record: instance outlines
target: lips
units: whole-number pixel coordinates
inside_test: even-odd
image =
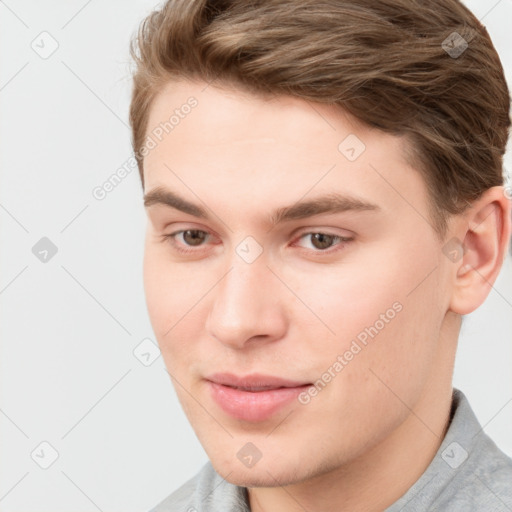
[[[228,373],[217,373],[207,377],[207,379],[218,384],[235,388],[244,388],[256,391],[281,388],[286,387],[290,388],[295,387],[299,387],[310,383],[297,381],[287,380],[278,377],[259,374],[253,374],[245,376],[238,376]]]
[[[223,411],[231,416],[241,420],[254,422],[263,421],[271,416],[297,398],[298,394],[313,384],[283,379],[278,377],[259,374],[253,374],[246,376],[238,376],[227,373],[217,373],[206,378],[212,398]]]

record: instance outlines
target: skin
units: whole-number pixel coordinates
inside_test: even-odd
[[[451,217],[445,241],[438,238],[429,221],[429,203],[423,178],[405,159],[406,140],[364,126],[342,110],[286,96],[263,99],[232,88],[183,81],[166,85],[151,106],[148,133],[193,95],[199,104],[144,158],[145,193],[162,186],[207,209],[212,219],[202,219],[162,204],[149,205],[144,260],[144,281],[149,317],[181,405],[216,471],[230,482],[248,488],[251,511],[381,511],[402,496],[427,468],[440,445],[448,424],[451,402],[453,365],[462,315],[472,312],[484,301],[499,272],[510,235],[510,203],[499,186],[491,188],[462,215]],[[211,398],[205,377],[217,371],[245,375],[256,372],[311,383],[317,381],[365,328],[373,324],[397,301],[403,308],[306,406],[296,400],[264,422],[248,422],[229,417]],[[333,191],[362,198],[379,206],[377,211],[351,211],[318,215],[273,226],[268,221],[269,211]],[[348,134],[355,134],[367,148],[353,163],[337,149]],[[197,246],[190,237],[175,237],[176,246],[195,251],[183,256],[164,235],[187,229],[203,231],[209,235]],[[237,254],[236,246],[250,235],[264,251],[250,264]],[[251,469],[242,464],[236,453],[249,441],[263,454]],[[453,236],[464,243],[464,257],[453,262],[441,249]],[[325,233],[352,239],[347,243],[334,238],[323,254],[311,233]]]

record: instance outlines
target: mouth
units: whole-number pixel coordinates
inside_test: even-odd
[[[214,401],[224,412],[237,419],[250,422],[261,422],[269,418],[295,400],[300,393],[313,384],[304,382],[287,380],[272,376],[257,374],[253,374],[242,377],[224,373],[209,376],[206,380],[209,387],[211,396]]]
[[[249,392],[254,392],[265,391],[273,389],[281,389],[286,387],[288,386],[281,386],[277,387],[273,386],[252,386],[248,387],[234,386],[228,386],[226,387],[231,387],[232,389],[236,389]]]

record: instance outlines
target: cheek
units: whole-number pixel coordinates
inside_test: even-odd
[[[157,245],[148,244],[145,249],[143,271],[145,296],[148,313],[152,327],[168,370],[174,373],[190,367],[197,355],[193,349],[193,341],[201,339],[201,331],[204,325],[204,317],[207,295],[218,279],[212,270],[201,270],[193,265],[185,265],[170,261],[165,249]]]
[[[442,320],[441,308],[431,306],[439,302],[439,286],[437,273],[431,274],[416,290],[412,291],[434,266],[427,261],[414,263],[405,268],[390,261],[385,270],[345,273],[337,279],[308,278],[311,284],[315,283],[315,291],[306,296],[302,287],[304,303],[320,305],[315,311],[337,335],[319,342],[314,349],[305,347],[302,358],[309,360],[320,391],[307,407],[325,418],[324,428],[328,430],[331,424],[338,424],[339,428],[363,439],[375,432],[386,431],[406,416],[407,410],[402,404],[415,404],[432,374],[436,371],[439,331]],[[357,432],[353,431],[355,423],[359,426]],[[366,280],[367,286],[360,286]],[[324,292],[317,292],[319,286]]]
[[[413,404],[424,388],[437,372],[437,359],[439,352],[439,338],[443,317],[440,307],[436,306],[439,302],[439,288],[436,274],[432,274],[418,288],[414,289],[431,269],[425,272],[421,266],[417,273],[412,267],[402,273],[403,281],[398,292],[394,292],[384,299],[385,306],[388,299],[397,300],[400,304],[401,310],[374,337],[370,338],[360,361],[359,368],[350,368],[348,373],[362,387],[366,388],[366,396],[374,398],[367,406],[377,408],[381,407],[403,412],[401,402]]]
[[[159,337],[163,334],[163,324],[168,321],[166,312],[172,311],[172,302],[174,294],[170,293],[169,284],[167,281],[167,273],[161,260],[158,256],[158,252],[151,246],[146,244],[144,255],[143,268],[143,276],[145,296],[147,308],[151,323],[156,336]]]
[[[308,305],[318,318],[308,314],[308,326],[312,327],[314,322],[321,335],[315,348],[316,372],[323,372],[336,361],[337,356],[347,353],[348,365],[346,379],[369,379],[368,367],[375,366],[389,379],[404,379],[425,376],[434,357],[440,328],[444,315],[439,305],[441,292],[438,273],[432,271],[436,266],[435,252],[427,247],[418,248],[419,255],[404,262],[405,249],[397,244],[387,250],[375,251],[379,256],[379,261],[369,259],[329,268],[320,268],[313,272],[287,276],[287,280],[303,302]],[[304,318],[296,309],[296,319]],[[393,372],[399,367],[401,372]]]
[[[197,285],[197,281],[194,286],[190,286],[190,277],[180,271],[180,267],[167,260],[161,247],[148,245],[145,249],[143,270],[145,295],[148,313],[154,332],[160,344],[170,337],[180,324],[180,319],[186,314],[186,305],[190,303]]]

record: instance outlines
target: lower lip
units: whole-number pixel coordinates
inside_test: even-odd
[[[238,419],[253,422],[257,422],[266,420],[279,410],[297,398],[300,393],[311,386],[311,384],[298,387],[287,387],[263,391],[251,392],[233,388],[212,382],[208,381],[212,396],[215,402],[228,414]]]

